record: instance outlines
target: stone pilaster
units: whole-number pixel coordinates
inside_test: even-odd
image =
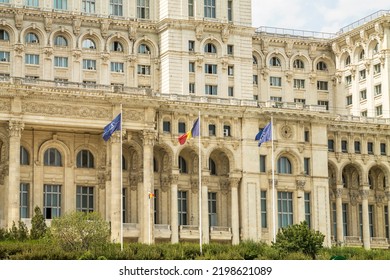
[[[230,178],[231,198],[231,216],[232,236],[232,244],[234,245],[239,244],[240,239],[239,232],[239,207],[238,190],[240,179],[241,178]]]
[[[362,215],[363,221],[362,219],[363,231],[363,245],[365,249],[370,249],[370,239],[369,222],[368,203],[369,187],[367,186],[362,186],[359,191],[360,195],[362,199]]]
[[[304,179],[301,178],[296,180],[297,197],[298,209],[298,221],[299,223],[303,221],[305,221],[305,211],[304,190],[306,182]]]
[[[111,226],[111,239],[113,242],[120,243],[121,241],[121,222],[122,224],[121,215],[122,212],[121,205],[122,198],[121,193],[121,147],[121,138],[120,131],[116,131],[111,137],[111,200],[110,214]]]
[[[179,238],[178,217],[178,180],[179,176],[178,173],[178,169],[176,173],[174,170],[170,177],[171,189],[171,216],[170,220],[171,228],[171,242],[173,243],[177,243],[179,242]]]

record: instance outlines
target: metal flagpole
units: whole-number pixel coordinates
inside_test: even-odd
[[[271,155],[272,173],[272,192],[273,196],[272,198],[273,218],[273,240],[275,243],[276,239],[276,218],[275,192],[275,170],[274,151],[274,137],[273,120],[273,116],[271,116],[271,147],[272,151]]]
[[[199,177],[198,175],[199,180],[198,185],[199,183],[199,192],[198,190],[199,196],[199,237],[200,253],[202,256],[202,188],[201,179],[202,181],[201,174],[201,130],[201,126],[200,111],[198,111],[199,130],[198,145],[199,161],[198,159],[199,167],[198,165]]]
[[[120,217],[121,221],[120,222],[120,235],[121,247],[121,251],[123,251],[123,173],[122,175],[123,169],[123,165],[122,167],[123,162],[122,157],[123,157],[122,150],[123,141],[122,136],[122,128],[123,124],[122,119],[123,121],[122,108],[122,102],[120,105],[120,151],[120,195],[121,193],[120,200],[121,210]]]

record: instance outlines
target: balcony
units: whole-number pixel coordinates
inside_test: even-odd
[[[210,228],[210,240],[213,241],[230,241],[232,238],[231,228],[229,227],[225,227],[213,226],[211,227]]]
[[[371,237],[370,241],[371,243],[371,248],[380,249],[388,249],[389,247],[389,243],[387,238],[383,237]]]

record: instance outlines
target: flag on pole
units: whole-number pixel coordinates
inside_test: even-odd
[[[149,199],[151,199],[155,197],[155,194],[150,192],[149,193]]]
[[[104,141],[108,141],[114,132],[118,130],[121,130],[121,114],[120,114],[106,126],[105,127],[103,133],[103,137]]]
[[[196,136],[200,136],[200,132],[199,117],[195,122],[191,130],[180,136],[179,136],[178,140],[180,144],[181,145],[185,144],[186,140]]]
[[[262,130],[261,129],[257,135],[256,134],[255,140],[258,141],[258,146],[260,147],[262,143],[273,140],[272,139],[272,122],[269,122]]]

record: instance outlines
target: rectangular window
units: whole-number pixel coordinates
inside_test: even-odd
[[[347,203],[343,203],[342,206],[342,212],[343,228],[343,234],[344,236],[348,236],[349,232],[348,231],[348,205]]]
[[[83,60],[83,69],[86,70],[96,70],[96,60],[84,59]]]
[[[277,193],[278,199],[278,228],[283,228],[293,224],[293,207],[292,192],[279,192]]]
[[[137,0],[137,17],[143,19],[149,19],[150,17],[150,5],[149,0]]]
[[[372,205],[368,205],[368,209],[369,223],[369,229],[371,239],[373,236],[374,238],[374,206]]]
[[[228,11],[227,9],[228,20],[229,22],[233,21],[233,0],[228,0]]]
[[[159,213],[158,209],[159,211],[158,194],[158,190],[155,189],[154,192],[153,202],[154,216],[154,224],[159,224],[159,219],[158,215]]]
[[[346,85],[350,85],[352,83],[352,79],[351,75],[349,75],[345,77],[345,81]]]
[[[215,192],[209,192],[208,195],[208,206],[209,222],[209,226],[216,226],[218,225],[217,220],[217,193]]]
[[[364,69],[362,70],[360,70],[359,73],[359,80],[365,80],[366,78],[366,70]]]
[[[253,83],[254,85],[258,85],[258,75],[253,75]]]
[[[228,95],[229,97],[233,97],[234,95],[234,87],[228,87]]]
[[[382,105],[377,106],[375,108],[376,116],[382,116],[383,112],[382,107]]]
[[[305,130],[304,133],[304,140],[305,142],[309,142],[310,140],[310,132],[307,130]]]
[[[267,228],[267,192],[265,191],[261,191],[261,227],[263,228]]]
[[[278,102],[282,102],[282,97],[272,96],[271,95],[270,100],[273,101]]]
[[[25,57],[25,62],[26,64],[35,65],[39,65],[39,55],[33,54],[26,54]]]
[[[181,225],[187,225],[187,192],[185,191],[178,191],[178,224]]]
[[[76,210],[82,212],[93,212],[94,210],[94,188],[90,186],[77,186],[76,189]]]
[[[96,1],[97,0],[83,0],[82,3],[82,11],[86,13],[95,13]]]
[[[59,57],[55,56],[54,59],[54,66],[56,67],[67,68],[68,66],[68,57]]]
[[[20,218],[29,218],[29,184],[27,183],[20,183]]]
[[[347,106],[350,105],[352,105],[352,95],[346,97],[346,102]]]
[[[194,15],[194,0],[188,0],[188,15],[189,17],[193,17]]]
[[[360,100],[362,101],[367,99],[367,91],[368,90],[364,89],[359,92],[360,96]]]
[[[310,158],[304,158],[304,171],[305,175],[310,175]]]
[[[195,62],[189,62],[189,71],[190,73],[194,73],[195,71]]]
[[[282,83],[281,77],[272,77],[271,75],[270,80],[270,86],[281,87]]]
[[[363,110],[365,111],[361,111],[361,116],[363,117],[367,117],[367,110]]]
[[[209,127],[209,136],[216,136],[216,126],[213,124],[209,124],[208,129]]]
[[[327,101],[322,101],[320,100],[316,103],[321,106],[325,106],[325,109],[328,110],[329,110],[329,102]]]
[[[266,171],[266,155],[260,155],[260,172],[261,172],[265,173]]]
[[[150,66],[148,65],[138,65],[137,69],[138,71],[136,72],[140,75],[150,75]]]
[[[189,93],[195,93],[195,83],[189,83]]]
[[[380,143],[380,151],[381,155],[386,155],[386,144],[384,143]]]
[[[336,203],[332,203],[332,234],[334,238],[335,240],[337,236],[337,216],[336,207]]]
[[[123,4],[122,0],[110,0],[110,14],[112,15],[119,16],[123,16]]]
[[[306,100],[304,99],[302,99],[294,98],[294,103],[299,103],[305,105]]]
[[[376,96],[382,94],[381,85],[382,84],[377,84],[379,85],[375,85],[374,88],[374,95]]]
[[[360,154],[361,152],[360,145],[360,141],[355,141],[354,144],[355,153],[356,153]]]
[[[111,72],[115,72],[122,73],[124,72],[124,63],[118,62],[111,62]]]
[[[323,91],[328,91],[328,82],[326,81],[317,81],[317,89]]]
[[[204,17],[209,18],[216,18],[216,0],[204,0]]]
[[[233,76],[234,74],[234,66],[230,65],[228,67],[228,76]]]
[[[195,41],[191,40],[189,40],[188,43],[188,48],[189,52],[194,52],[195,50]]]
[[[367,150],[368,154],[373,154],[373,142],[368,142],[367,145]]]
[[[224,137],[230,137],[231,135],[231,129],[229,125],[224,125],[223,127],[223,131]]]
[[[311,227],[311,206],[310,197],[310,193],[304,193],[304,197],[305,215],[305,219],[310,229]]]
[[[127,222],[127,204],[126,206],[127,199],[127,195],[126,188],[122,188],[122,222],[125,223]]]
[[[67,0],[54,0],[54,1],[53,5],[54,9],[65,10],[67,9]]]
[[[52,219],[61,215],[61,185],[53,185],[45,184],[43,189],[44,193],[43,210],[43,214],[45,219]]]
[[[217,86],[215,85],[205,85],[205,94],[208,95],[217,95]]]
[[[163,121],[163,132],[168,133],[172,132],[171,131],[170,125],[171,125],[170,121]]]
[[[179,122],[178,125],[178,132],[181,133],[186,133],[186,124],[183,122]]]
[[[215,64],[205,64],[205,73],[210,74],[217,74],[217,65]]]
[[[39,0],[26,0],[25,3],[26,6],[34,7],[38,7],[39,5]]]
[[[227,54],[229,55],[233,55],[234,53],[234,46],[232,45],[227,45]]]
[[[10,52],[0,51],[0,62],[10,62]]]
[[[381,65],[379,64],[375,64],[374,67],[374,75],[377,74],[381,73]]]
[[[390,238],[389,233],[389,210],[388,206],[384,206],[384,217],[385,221],[384,222],[385,226],[385,230],[386,238],[388,239]]]
[[[341,143],[341,148],[343,153],[347,153],[348,151],[348,147],[347,142],[346,140],[342,140]]]
[[[294,88],[297,89],[304,89],[305,87],[305,80],[303,79],[294,79]]]
[[[330,152],[334,152],[334,140],[330,139],[328,141],[328,151]]]

